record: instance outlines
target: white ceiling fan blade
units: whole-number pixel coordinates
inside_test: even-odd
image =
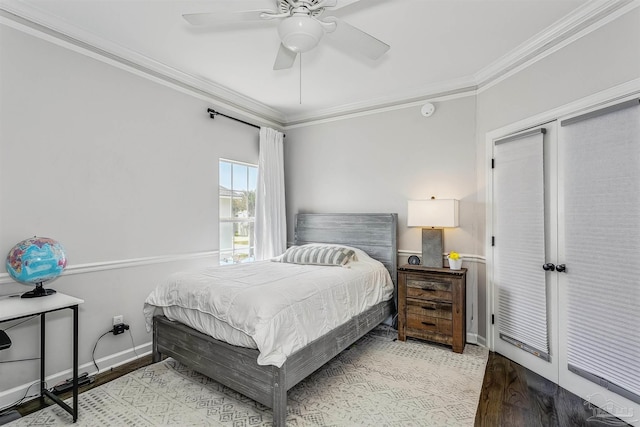
[[[390,46],[367,33],[341,20],[334,16],[329,16],[324,19],[325,22],[336,22],[336,28],[333,32],[329,33],[331,37],[336,38],[340,45],[350,51],[358,52],[373,60],[377,60],[390,49]]]
[[[292,51],[287,48],[281,43],[277,54],[273,69],[276,70],[288,69],[292,67],[298,54],[296,52]]]
[[[195,26],[200,26],[241,22],[259,21],[265,19],[265,14],[274,14],[275,12],[267,10],[253,10],[249,11],[242,11],[226,12],[222,11],[213,13],[202,13],[186,14],[182,15],[187,22]]]

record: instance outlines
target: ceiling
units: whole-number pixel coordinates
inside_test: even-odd
[[[274,0],[0,0],[5,18],[18,19],[57,35],[74,38],[76,44],[105,52],[112,57],[213,95],[232,106],[285,126],[361,110],[378,108],[477,89],[570,36],[616,9],[617,1],[553,0],[339,0],[335,16],[389,44],[391,49],[377,61],[345,51],[330,35],[325,36],[314,50],[299,56],[291,69],[276,71],[272,69],[280,42],[277,30],[278,20],[213,27],[193,27],[182,18],[182,14],[226,10],[274,9]]]

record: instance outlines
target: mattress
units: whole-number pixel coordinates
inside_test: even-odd
[[[387,269],[378,261],[371,258],[363,251],[353,248],[357,257],[344,267],[293,264],[268,261],[212,267],[197,271],[175,273],[157,286],[146,299],[143,310],[148,331],[152,329],[153,316],[160,313],[172,320],[176,320],[212,337],[235,345],[259,349],[258,364],[282,366],[288,356],[373,306],[393,298],[393,283]]]

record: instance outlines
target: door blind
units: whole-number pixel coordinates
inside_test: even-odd
[[[599,114],[591,114],[580,120],[562,121],[564,171],[565,249],[566,253],[568,358],[568,369],[640,404],[640,107],[636,99],[622,109],[610,108]]]
[[[548,361],[549,359],[546,282],[542,266],[545,262],[545,221],[543,128],[512,136],[495,142],[494,197],[494,229],[496,241],[494,250],[495,268],[494,280],[498,295],[498,329],[500,338]]]

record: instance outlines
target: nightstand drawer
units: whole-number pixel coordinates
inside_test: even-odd
[[[452,304],[434,301],[413,300],[407,299],[407,316],[433,317],[452,320]]]
[[[453,328],[452,327],[452,321],[450,320],[427,316],[418,316],[407,313],[407,328],[417,330],[436,333],[448,336],[452,335]]]
[[[424,275],[408,274],[407,277],[407,286],[411,287],[415,287],[426,288],[431,290],[442,291],[451,291],[455,279],[447,277],[433,276]]]
[[[452,301],[452,285],[451,281],[446,279],[432,278],[427,279],[409,276],[406,281],[407,291],[407,298],[413,298],[426,299],[430,300],[434,299],[446,301]]]

